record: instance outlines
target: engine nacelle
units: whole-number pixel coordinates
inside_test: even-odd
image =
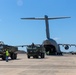
[[[70,46],[66,45],[64,46],[65,50],[68,50],[70,48],[68,47]]]

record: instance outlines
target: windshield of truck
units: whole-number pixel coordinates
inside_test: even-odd
[[[3,46],[0,46],[0,52],[3,48]]]

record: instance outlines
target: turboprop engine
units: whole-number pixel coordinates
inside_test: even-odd
[[[60,47],[55,40],[51,39],[43,41],[42,45],[44,46],[45,50],[47,55],[62,55],[60,49]]]

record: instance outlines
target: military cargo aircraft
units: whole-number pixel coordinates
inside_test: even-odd
[[[47,39],[42,42],[44,43],[40,44],[45,48],[46,53],[50,55],[52,54],[55,55],[62,55],[62,53],[60,49],[60,45],[61,45],[67,50],[70,48],[68,47],[75,46],[76,46],[76,44],[58,44],[54,39],[50,38],[49,25],[48,20],[62,19],[69,18],[71,17],[62,17],[48,18],[47,14],[46,16],[45,14],[44,18],[20,18],[23,20],[45,20],[46,30],[46,37]],[[21,45],[17,47],[23,47],[28,45]]]

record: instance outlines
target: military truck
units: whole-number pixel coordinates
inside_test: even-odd
[[[33,58],[39,58],[40,55],[41,58],[45,58],[45,49],[40,45],[36,45],[32,44],[32,45],[27,46],[27,56],[29,59],[32,55]]]
[[[5,50],[8,49],[9,53],[9,57],[12,59],[17,59],[17,54],[18,48],[16,47],[3,44],[0,44],[0,58],[2,58],[2,60],[5,60],[6,56],[5,55]]]

